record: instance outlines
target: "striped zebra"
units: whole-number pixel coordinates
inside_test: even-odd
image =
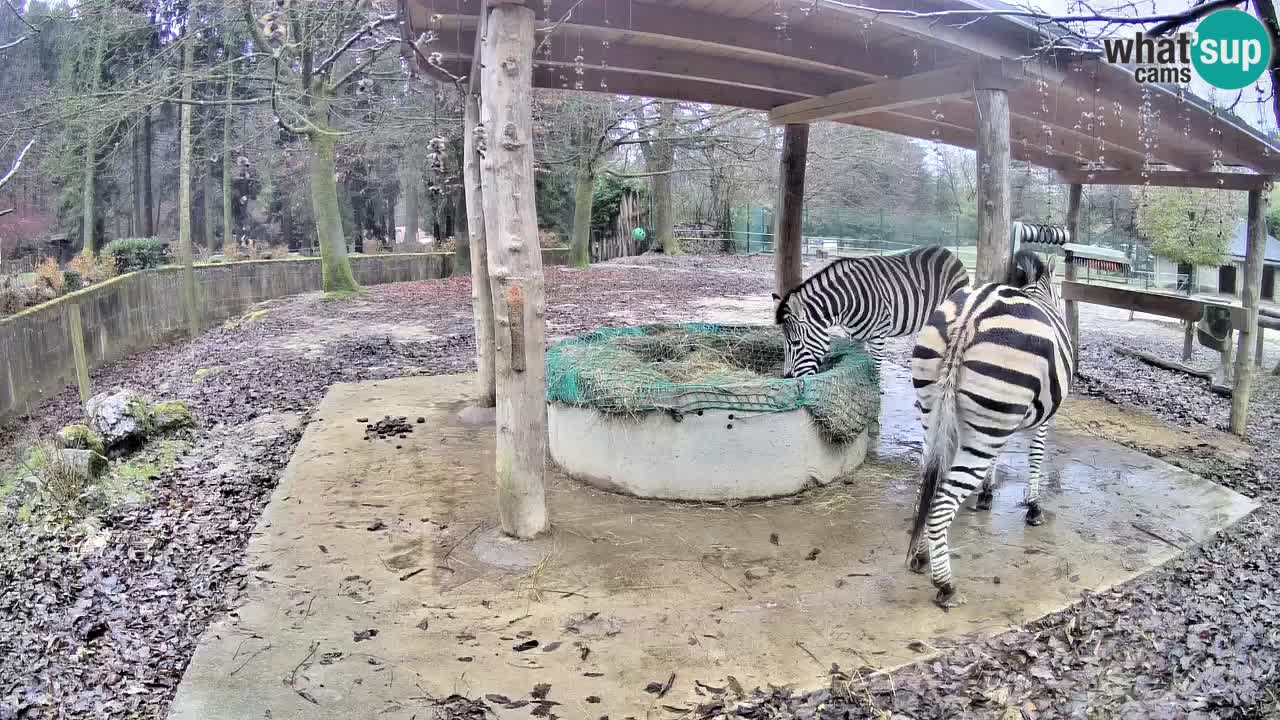
[[[884,352],[884,339],[917,333],[935,309],[952,293],[968,284],[968,276],[962,262],[950,251],[940,246],[928,246],[893,255],[837,259],[781,297],[774,293],[776,322],[782,326],[784,337],[784,378],[816,374],[830,346],[830,328],[842,327],[851,338],[864,340],[878,373]]]
[[[918,573],[929,563],[938,606],[949,608],[965,602],[956,589],[949,562],[948,531],[956,512],[967,496],[981,485],[978,509],[989,509],[992,501],[991,483],[996,459],[1014,431],[1035,429],[1030,448],[1026,522],[1031,526],[1044,523],[1038,496],[1047,425],[1068,392],[1074,368],[1070,336],[1058,307],[1058,296],[1053,284],[1053,267],[1028,250],[1021,250],[1014,256],[1006,281],[961,290],[942,304],[919,334],[912,361],[912,377],[918,395],[925,431],[921,486],[908,555],[908,566]]]

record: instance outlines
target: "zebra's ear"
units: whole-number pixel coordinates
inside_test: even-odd
[[[776,302],[780,302],[782,298],[776,293],[772,293],[772,299]]]

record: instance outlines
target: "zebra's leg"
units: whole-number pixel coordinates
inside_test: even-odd
[[[864,341],[868,352],[871,357],[876,376],[879,377],[884,355],[885,338],[870,338]]]
[[[996,464],[992,462],[983,480],[976,504],[976,510],[991,510],[993,503],[993,498],[994,476],[996,468]]]
[[[1029,457],[1029,478],[1028,482],[1026,524],[1034,526],[1042,525],[1044,521],[1043,512],[1040,505],[1040,490],[1041,472],[1047,433],[1047,424],[1043,423],[1036,428],[1034,436],[1030,444]]]
[[[982,483],[997,452],[981,453],[990,457],[983,457],[970,452],[962,446],[944,482],[939,487],[929,514],[927,524],[929,542],[928,553],[930,562],[932,583],[937,589],[935,603],[945,609],[965,604],[965,597],[957,591],[951,569],[948,540],[950,527],[961,504]]]

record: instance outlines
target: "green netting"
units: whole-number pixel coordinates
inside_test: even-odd
[[[600,330],[552,345],[546,356],[547,401],[594,409],[613,415],[634,416],[662,410],[678,417],[695,411],[717,409],[750,414],[806,409],[825,436],[837,442],[853,439],[874,422],[879,412],[879,382],[873,364],[861,343],[836,337],[819,374],[797,379],[782,379],[783,341],[779,328],[771,326],[728,326],[704,323],[689,323]]]

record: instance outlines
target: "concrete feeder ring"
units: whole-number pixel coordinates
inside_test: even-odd
[[[569,476],[599,488],[646,498],[697,501],[761,499],[788,495],[847,476],[863,463],[868,445],[867,435],[879,414],[879,382],[871,361],[860,343],[837,338],[820,374],[798,379],[781,379],[782,337],[776,326],[729,326],[695,323],[601,330],[554,344],[547,354],[549,443],[552,460]]]

